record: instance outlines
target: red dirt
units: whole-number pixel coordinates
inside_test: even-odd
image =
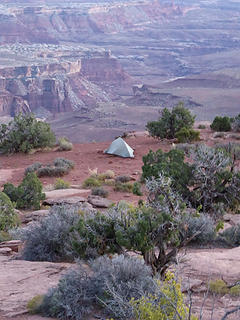
[[[139,132],[125,139],[128,144],[134,149],[135,159],[125,158],[104,154],[103,151],[109,146],[110,142],[104,142],[80,144],[75,144],[73,150],[64,152],[57,151],[39,152],[31,155],[21,154],[17,154],[10,156],[0,155],[0,161],[1,165],[0,174],[0,185],[9,182],[15,184],[19,184],[22,180],[24,176],[24,169],[35,162],[40,162],[45,165],[50,163],[58,157],[62,157],[74,161],[76,167],[68,174],[62,178],[74,185],[81,185],[84,180],[89,176],[89,169],[93,169],[97,168],[99,173],[105,172],[107,170],[113,170],[116,175],[131,175],[134,179],[139,180],[141,175],[142,159],[143,155],[147,154],[151,148],[154,152],[155,151],[161,148],[164,152],[170,150],[172,146],[172,142],[166,140],[160,141],[147,136],[144,132]],[[120,192],[112,192],[112,187],[105,187],[110,191],[109,198],[114,201],[118,201],[122,199],[130,200],[136,203],[140,198],[131,194]],[[201,130],[201,140],[211,146],[218,142],[221,143],[226,143],[230,141],[230,139],[212,139],[213,132],[209,129]],[[41,180],[44,186],[55,183],[56,178],[52,177],[43,177]]]

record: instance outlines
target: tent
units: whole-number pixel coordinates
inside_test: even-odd
[[[116,155],[122,157],[127,157],[134,158],[134,153],[133,155],[134,150],[121,138],[120,137],[116,139],[111,143],[111,144],[108,149],[105,150],[104,153]]]

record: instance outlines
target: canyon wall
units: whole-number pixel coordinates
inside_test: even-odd
[[[48,112],[52,114],[69,111],[91,109],[96,107],[98,103],[107,102],[111,101],[110,95],[104,91],[103,87],[105,83],[118,84],[129,79],[129,77],[124,71],[118,61],[107,53],[102,55],[89,57],[82,57],[75,61],[69,62],[64,61],[57,63],[47,63],[40,65],[6,67],[0,66],[0,116],[7,115],[13,116],[17,113],[31,111],[41,115],[41,113]]]
[[[100,34],[113,34],[128,30],[140,30],[151,23],[161,23],[176,16],[181,16],[184,12],[179,6],[175,6],[171,4],[165,4],[160,1],[154,0],[148,0],[139,2],[133,1],[123,2],[117,1],[94,4],[75,1],[67,3],[64,1],[55,2],[50,0],[47,4],[41,1],[21,1],[15,2],[5,0],[0,7],[0,43],[6,43],[23,42],[30,43],[36,42],[43,43],[59,43],[59,41],[79,41],[88,39],[89,35]],[[9,5],[4,8],[4,3]]]

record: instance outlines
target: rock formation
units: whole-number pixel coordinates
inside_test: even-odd
[[[48,115],[47,111],[53,114],[69,111],[79,110],[86,108],[94,108],[100,102],[107,102],[112,101],[110,97],[103,89],[100,85],[107,83],[119,83],[129,78],[117,60],[104,50],[100,51],[88,50],[86,48],[62,46],[40,45],[25,46],[19,45],[1,47],[0,52],[2,56],[8,52],[15,52],[15,56],[9,62],[8,66],[4,65],[4,58],[0,59],[0,115],[9,115],[13,116],[19,112],[28,112],[32,111],[41,116]]]

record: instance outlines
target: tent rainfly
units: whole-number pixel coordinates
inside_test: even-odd
[[[134,150],[121,138],[120,137],[116,139],[111,143],[111,144],[108,149],[105,150],[104,153],[116,155],[122,157],[127,157],[134,158],[134,153],[133,155]]]

